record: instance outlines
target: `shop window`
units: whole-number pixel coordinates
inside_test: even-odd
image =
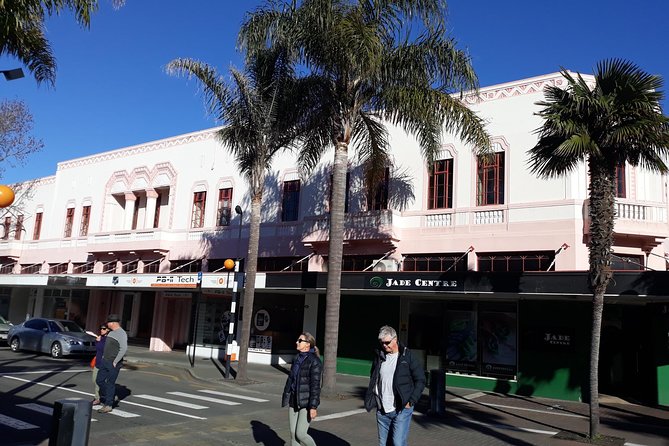
[[[202,260],[193,261],[193,259],[188,260],[179,260],[170,262],[170,272],[177,273],[195,273],[201,271],[202,267]]]
[[[11,228],[11,217],[5,217],[3,225],[3,231],[2,240],[8,240]]]
[[[645,270],[644,261],[644,256],[640,255],[626,255],[616,254],[612,256],[611,269],[615,271],[627,271],[625,270],[641,271]]]
[[[616,198],[626,198],[626,174],[625,163],[621,163],[616,166],[616,176],[615,180],[616,184]]]
[[[80,231],[80,236],[86,236],[88,235],[90,219],[91,206],[87,206],[83,206],[82,211],[82,215]]]
[[[66,212],[66,215],[64,231],[63,237],[66,238],[70,238],[72,234],[72,229],[74,218],[74,208],[68,208]]]
[[[449,271],[467,271],[467,256],[463,253],[455,254],[410,254],[405,256],[402,265],[402,271],[408,271],[440,272]]]
[[[452,208],[453,190],[453,159],[437,160],[433,165],[429,179],[428,192],[428,209],[439,209]]]
[[[224,188],[219,190],[218,204],[217,221],[217,226],[229,226],[231,222],[232,214],[232,196],[233,188]]]
[[[196,192],[194,193],[192,213],[191,224],[191,228],[202,228],[204,225],[205,205],[206,201],[206,191],[201,192]]]
[[[375,210],[384,210],[388,209],[388,201],[389,181],[390,169],[386,167],[382,177],[375,186],[371,187],[367,197],[368,210],[372,211]]]
[[[344,212],[347,213],[349,212],[349,203],[350,181],[350,172],[346,171],[346,179],[344,205]],[[331,173],[330,178],[330,183],[328,201],[329,205],[328,208],[332,210],[332,202],[333,180],[333,176]]]
[[[291,181],[284,181],[283,186],[282,206],[281,215],[281,221],[287,222],[290,221],[297,221],[299,213],[300,185],[300,180],[293,180]]]
[[[230,323],[233,322],[233,316],[230,310],[231,306],[231,296],[227,295],[205,295],[198,301],[198,314],[202,316],[197,318],[197,323],[195,329],[195,345],[222,347],[227,344],[228,340]]]
[[[494,205],[504,204],[504,152],[496,152],[490,160],[489,157],[482,155],[477,158],[477,206]]]
[[[33,235],[33,240],[40,240],[42,222],[43,212],[39,212],[35,214],[35,221]]]
[[[477,254],[478,271],[485,272],[513,272],[536,271],[546,271],[554,269],[555,251],[541,251],[539,252],[523,252],[481,253]]]

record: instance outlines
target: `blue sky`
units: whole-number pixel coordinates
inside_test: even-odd
[[[241,67],[240,56],[235,47],[236,34],[245,12],[254,9],[261,1],[199,0],[128,0],[124,8],[113,11],[108,0],[101,0],[101,9],[93,18],[90,30],[81,29],[68,14],[49,20],[47,33],[58,61],[56,89],[40,86],[30,77],[9,82],[0,79],[0,97],[21,99],[27,103],[35,119],[34,135],[44,141],[44,149],[30,158],[24,166],[8,167],[1,182],[11,183],[55,174],[57,162],[208,128],[216,124],[206,115],[195,81],[166,76],[163,66],[177,56],[195,58],[217,66],[220,72],[226,72],[231,64]],[[669,15],[669,0],[644,0],[632,3],[620,0],[499,1],[451,0],[449,12],[450,33],[471,56],[482,87],[558,71],[562,67],[590,74],[598,60],[614,57],[629,59],[651,73],[661,75],[669,84],[669,27],[665,24]],[[17,63],[9,58],[0,58],[2,69],[17,67]],[[669,113],[669,102],[664,100],[665,113]]]

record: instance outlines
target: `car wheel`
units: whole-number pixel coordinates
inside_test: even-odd
[[[20,349],[20,342],[18,337],[13,337],[11,340],[9,345],[11,350],[14,352],[18,352]]]
[[[54,342],[51,346],[50,352],[52,357],[54,358],[58,358],[62,357],[63,353],[62,348],[60,342]]]

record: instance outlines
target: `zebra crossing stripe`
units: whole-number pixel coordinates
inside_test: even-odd
[[[268,402],[269,400],[257,398],[246,396],[238,395],[222,392],[211,390],[206,389],[202,389],[198,391],[201,392],[215,395],[229,397],[234,398],[251,401],[258,402]]]
[[[0,424],[19,430],[36,429],[40,427],[5,415],[4,415],[0,415]]]
[[[185,392],[166,392],[169,394],[189,398],[210,402],[215,403],[227,405],[239,405],[242,403],[230,401],[200,395],[184,393]]]
[[[143,394],[145,395],[133,395],[134,398],[139,398],[174,405],[187,408],[199,410],[204,409],[208,409],[208,407],[189,403],[176,400],[149,395]]]

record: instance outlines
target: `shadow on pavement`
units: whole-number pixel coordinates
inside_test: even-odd
[[[280,438],[277,434],[271,427],[264,423],[256,420],[250,421],[254,441],[259,444],[266,446],[281,446],[285,445],[285,441]]]

